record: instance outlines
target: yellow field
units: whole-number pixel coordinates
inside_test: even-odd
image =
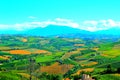
[[[82,58],[84,57],[82,56],[76,56],[75,58],[77,59]]]
[[[27,78],[29,80],[30,76],[29,74],[25,73],[17,73],[23,77]],[[34,76],[32,76],[32,79],[35,80],[40,80]]]
[[[85,46],[85,44],[76,44],[73,46]]]
[[[32,53],[26,50],[13,50],[9,51],[10,53],[11,54],[18,54],[27,55]]]
[[[74,65],[69,65],[65,64],[61,65],[57,62],[52,65],[50,66],[44,66],[40,68],[40,72],[46,72],[50,74],[64,74],[69,70],[74,67],[72,66]]]
[[[118,73],[112,75],[119,76],[120,78],[120,74],[116,74]]]
[[[20,54],[24,55],[35,54],[46,54],[50,55],[52,53],[50,52],[45,50],[33,49],[27,49],[25,50],[15,50],[7,51],[11,54]]]
[[[7,60],[11,58],[10,56],[0,56],[0,60],[1,59]]]
[[[110,57],[109,54],[101,54],[101,56],[108,57]]]
[[[30,75],[25,73],[17,73],[19,74],[28,79],[29,79]]]
[[[44,50],[37,50],[32,53],[34,54],[49,54],[50,56],[51,52]]]
[[[87,66],[92,66],[98,64],[98,62],[91,62],[87,64],[81,64],[82,67]]]
[[[66,59],[70,57],[71,55],[79,53],[79,51],[73,51],[71,52],[67,53],[61,57],[63,58],[61,59]]]
[[[52,54],[52,53],[46,50],[42,50],[33,48],[31,49],[25,49],[30,52],[32,53],[30,54],[44,54],[48,55]]]
[[[24,39],[23,37],[22,42],[27,42],[28,41],[25,37]]]
[[[92,50],[94,50],[98,51],[100,49],[98,48],[92,48]]]
[[[75,51],[72,51],[64,54],[62,57],[62,59],[66,59],[70,57],[71,55],[80,53],[81,50],[85,50],[85,48],[79,48]]]
[[[118,44],[114,46],[113,49],[120,49],[120,44]]]
[[[93,72],[94,70],[94,68],[85,68],[87,69],[82,69],[77,71],[76,73],[72,74],[73,76],[76,75],[80,75],[82,71],[83,72]]]

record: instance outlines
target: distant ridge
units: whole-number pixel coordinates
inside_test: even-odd
[[[29,30],[25,33],[32,35],[37,35],[46,36],[57,35],[65,34],[69,34],[73,33],[71,34],[76,33],[88,33],[89,31],[82,30],[74,28],[73,28],[66,26],[60,26],[54,25],[50,25],[44,28],[39,28],[41,27],[37,28],[30,30]]]
[[[94,38],[92,37],[96,38],[94,37],[100,37],[98,38],[103,37],[107,37],[105,36],[110,37],[120,37],[120,28],[111,28],[107,30],[101,30],[93,32],[88,31],[74,28],[72,28],[68,26],[64,26],[52,25],[48,25],[48,26],[43,28],[41,27],[36,28],[32,29],[31,29],[20,31],[10,29],[8,30],[0,30],[0,34],[14,34],[12,35],[16,34],[23,35],[23,34],[31,36],[49,36],[47,37],[52,36],[57,36],[64,37],[79,38],[84,37],[88,38],[90,37]]]

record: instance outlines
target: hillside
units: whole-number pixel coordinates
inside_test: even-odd
[[[3,35],[0,39],[0,78],[2,79],[6,76],[6,80],[10,79],[15,80],[20,80],[21,78],[25,80],[30,78],[35,79],[52,80],[57,76],[58,80],[61,80],[61,78],[70,78],[76,80],[76,79],[80,79],[82,74],[88,74],[92,77],[99,80],[109,79],[109,76],[113,78],[110,79],[113,80],[120,78],[119,75],[120,75],[119,71],[120,61],[120,53],[119,47],[120,49],[120,44],[119,39],[117,42],[113,42],[109,40],[99,39],[86,40],[78,38],[65,38],[53,37],[51,38],[27,36],[14,36],[6,35],[8,36]],[[51,76],[52,79],[49,78],[48,75]],[[13,78],[13,75],[17,77]],[[2,75],[4,74],[2,73],[6,74],[8,75]],[[9,73],[6,72],[10,71],[9,72]]]

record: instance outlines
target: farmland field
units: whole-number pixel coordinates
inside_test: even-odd
[[[113,78],[117,79],[120,78],[119,73],[120,67],[120,51],[119,46],[120,42],[119,41],[113,42],[108,42],[101,39],[96,41],[94,40],[85,40],[68,38],[64,38],[54,37],[50,38],[46,37],[42,37],[26,36],[27,37],[19,36],[14,36],[8,35],[10,36],[2,36],[0,47],[0,80],[6,77],[5,80],[10,80],[8,79],[17,80],[29,80],[30,78],[39,80],[43,79],[49,76],[56,77],[54,76],[62,77],[68,79],[73,78],[73,80],[76,76],[80,76],[83,74],[88,74],[95,78],[99,80],[109,79],[109,77],[114,80]],[[91,44],[88,43],[91,42]],[[8,40],[5,39],[7,38]],[[15,77],[12,76],[14,75]]]

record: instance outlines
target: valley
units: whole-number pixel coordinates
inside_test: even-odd
[[[120,49],[120,43],[119,39],[114,41],[114,39],[89,39],[87,40],[83,38],[77,38],[47,37],[34,36],[6,35],[1,35],[0,38],[0,80],[55,80],[62,80],[71,79],[76,80],[81,79],[82,74],[87,74],[89,75],[96,80],[107,80],[105,79],[114,80],[119,80],[120,78]]]

